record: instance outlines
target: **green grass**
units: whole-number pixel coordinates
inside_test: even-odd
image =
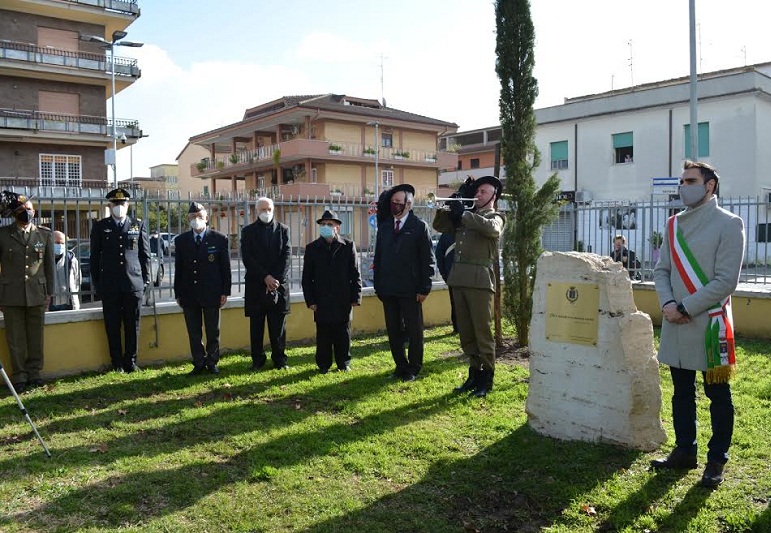
[[[21,397],[54,456],[48,460],[11,396],[0,400],[0,531],[218,531],[395,532],[530,531],[710,532],[771,531],[769,455],[771,451],[771,343],[742,339],[739,350],[740,370],[733,388],[737,413],[734,443],[724,485],[712,492],[698,486],[701,471],[657,474],[648,470],[648,462],[659,454],[541,437],[527,427],[524,406],[528,388],[528,370],[519,364],[499,363],[494,391],[484,402],[450,393],[465,378],[466,367],[457,358],[457,339],[445,328],[427,330],[425,365],[419,381],[406,384],[387,379],[393,367],[384,336],[372,336],[354,341],[352,373],[316,374],[312,347],[291,347],[289,371],[249,372],[250,358],[231,354],[221,361],[222,375],[187,377],[191,364],[171,365],[130,375],[104,374],[63,379]],[[709,433],[708,403],[699,397],[700,449],[705,452]],[[661,371],[665,410],[662,415],[672,445],[669,400],[672,385],[665,367]]]

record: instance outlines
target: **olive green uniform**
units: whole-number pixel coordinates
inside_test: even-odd
[[[54,261],[52,232],[48,229],[30,224],[29,230],[25,233],[15,222],[9,225],[0,227],[0,306],[3,310],[7,341],[13,370],[12,382],[17,385],[40,379],[40,373],[43,367],[43,338],[46,296],[51,296],[54,286]]]
[[[491,330],[493,297],[495,292],[495,281],[494,264],[498,256],[498,243],[504,229],[505,218],[491,207],[464,212],[460,224],[456,228],[451,219],[449,211],[438,209],[433,222],[434,229],[443,233],[455,234],[455,254],[452,270],[446,283],[451,288],[456,307],[456,316],[462,350],[470,358],[470,367],[481,368],[492,371],[495,365],[495,340]]]

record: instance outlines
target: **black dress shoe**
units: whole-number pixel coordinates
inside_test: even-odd
[[[220,374],[220,369],[219,369],[217,364],[210,364],[206,366],[208,370],[211,374],[217,375]]]
[[[138,365],[134,364],[133,363],[130,367],[124,368],[125,373],[141,372],[142,370]]]
[[[404,375],[404,373],[398,369],[394,371],[388,376],[388,379],[394,379],[392,380],[398,379],[402,379]]]
[[[39,379],[30,380],[29,384],[27,385],[31,388],[35,388],[42,387],[45,383],[46,382],[42,379],[38,378]]]
[[[283,364],[275,365],[274,364],[274,369],[279,370],[287,370],[290,368],[288,364],[284,363]]]
[[[253,362],[251,366],[251,370],[255,372],[259,371],[264,367],[265,363],[266,362],[257,363],[259,362]]]
[[[340,367],[339,366],[337,370],[340,372],[347,372],[351,371],[351,369],[350,365],[344,365],[346,366]]]
[[[206,370],[204,366],[194,366],[194,368],[190,371],[188,375],[194,376],[203,374],[205,370]]]
[[[693,469],[697,468],[697,456],[686,451],[681,448],[675,447],[666,459],[658,459],[651,461],[651,467],[655,469]]]
[[[411,373],[407,373],[402,376],[402,381],[405,382],[412,382],[416,380],[417,379],[416,375],[415,375]]]
[[[24,392],[27,388],[27,387],[26,383],[16,383],[18,384],[13,384],[13,386],[17,394],[20,394]]]
[[[321,374],[323,375],[328,373],[329,371],[329,369],[327,368],[319,368],[319,374]]]
[[[112,366],[111,371],[117,373],[123,373],[125,372],[122,366]]]
[[[708,488],[717,488],[723,481],[723,475],[724,465],[713,461],[708,461],[701,480],[701,486]]]

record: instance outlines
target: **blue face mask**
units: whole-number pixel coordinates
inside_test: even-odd
[[[53,248],[55,256],[59,256],[63,254],[65,250],[65,244],[61,243],[54,243]]]
[[[330,226],[322,225],[319,231],[322,238],[328,239],[332,238],[334,235],[334,228]]]

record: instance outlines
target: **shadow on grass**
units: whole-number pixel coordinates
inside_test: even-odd
[[[661,533],[675,533],[687,530],[689,524],[698,514],[713,491],[702,487],[698,483],[689,488],[685,495],[672,510],[672,511],[658,526],[657,531]]]
[[[380,532],[403,531],[419,532],[462,531],[538,531],[558,520],[562,512],[573,500],[609,478],[618,470],[629,466],[640,453],[604,445],[559,441],[538,435],[523,425],[504,438],[472,457],[454,462],[436,463],[421,481],[399,492],[383,497],[363,509],[319,523],[305,530],[311,533],[334,531],[357,531]],[[581,457],[580,461],[564,464],[559,457]]]
[[[397,427],[411,424],[432,416],[447,408],[444,400],[435,398],[409,404],[368,417],[353,425],[346,422],[333,424],[315,431],[283,435],[240,452],[223,461],[221,456],[209,454],[206,461],[182,466],[112,476],[99,482],[72,491],[32,510],[0,520],[0,524],[10,524],[43,529],[61,523],[61,516],[83,528],[118,527],[141,516],[144,522],[179,511],[192,505],[224,486],[241,481],[256,483],[267,483],[284,468],[319,457],[338,453],[341,446],[394,430]],[[289,427],[295,420],[282,416],[279,423]],[[218,437],[209,433],[198,438],[208,441]],[[195,436],[195,427],[190,427],[185,440]],[[218,414],[230,418],[229,414]]]
[[[751,531],[754,533],[766,533],[771,531],[771,504],[767,503],[766,509],[754,520]]]

